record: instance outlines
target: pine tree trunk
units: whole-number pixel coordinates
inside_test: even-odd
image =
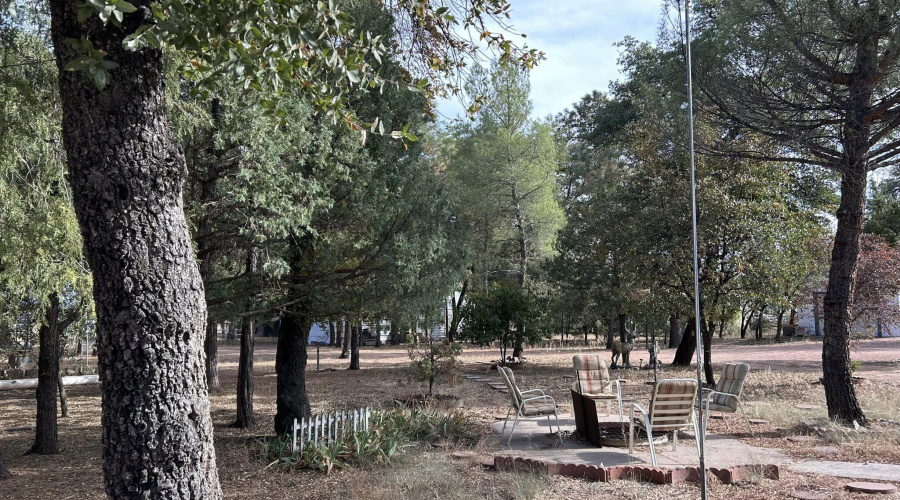
[[[357,325],[352,327],[351,331],[350,354],[350,361],[349,370],[359,370],[359,349],[362,326],[360,321]]]
[[[237,416],[234,426],[238,428],[249,428],[256,425],[253,404],[254,383],[253,378],[253,361],[255,337],[255,322],[249,318],[245,318],[241,327],[237,390]]]
[[[861,425],[866,425],[867,421],[858,401],[852,381],[850,351],[852,297],[859,252],[864,213],[867,178],[865,170],[859,171],[856,164],[864,160],[859,158],[843,171],[841,186],[841,199],[837,214],[837,229],[832,255],[828,284],[824,299],[823,376],[829,417],[838,422],[848,424],[854,421]]]
[[[336,331],[333,319],[328,321],[329,329],[329,345],[332,346],[336,345]]]
[[[344,359],[348,358],[350,348],[351,336],[351,330],[352,326],[349,320],[345,319],[344,322],[343,334],[342,343],[342,350],[339,356],[339,359]]]
[[[375,336],[376,334],[375,343],[375,347],[378,348],[382,346],[381,335],[381,320],[376,318],[375,323]]]
[[[343,346],[343,340],[344,336],[343,331],[343,319],[340,319],[337,323],[335,330],[335,341],[334,346]]]
[[[668,348],[677,348],[680,344],[682,338],[678,323],[678,314],[671,314],[669,318],[669,339]]]
[[[60,373],[57,377],[57,385],[59,397],[60,411],[61,417],[66,418],[69,416],[69,411],[67,401],[67,397],[64,384],[63,385],[62,374]]]
[[[278,339],[276,355],[276,414],[274,418],[275,433],[282,434],[291,433],[294,420],[311,416],[311,409],[305,385],[305,373],[307,362],[307,344],[312,323],[310,319],[305,317],[297,317],[291,314],[285,314],[282,319],[281,329]]]
[[[691,366],[696,348],[695,318],[690,318],[686,325],[677,348],[675,356],[671,366]]]
[[[206,318],[204,293],[183,210],[182,191],[186,168],[183,154],[172,138],[166,118],[165,79],[162,51],[146,48],[127,52],[122,46],[123,39],[147,21],[138,14],[127,16],[122,26],[104,25],[95,15],[82,24],[78,20],[74,1],[50,0],[52,38],[57,62],[63,116],[62,131],[75,210],[83,238],[85,254],[92,272],[97,321],[99,371],[102,385],[103,466],[107,496],[118,499],[160,498],[177,499],[200,498],[214,500],[221,498],[214,451],[203,346]],[[83,71],[65,71],[66,64],[82,55],[65,42],[69,39],[79,40],[85,35],[119,67],[111,72],[109,84],[101,92]],[[139,12],[149,13],[148,0],[133,0]]]
[[[206,327],[205,346],[207,377],[209,384],[209,392],[220,392],[220,386],[217,365],[217,323],[208,319]]]
[[[46,455],[59,453],[58,444],[57,397],[59,375],[59,340],[60,336],[59,327],[59,319],[60,305],[58,296],[55,292],[50,294],[48,307],[45,313],[44,323],[39,330],[39,338],[40,346],[38,368],[38,385],[36,393],[37,403],[37,411],[35,441],[29,453]]]

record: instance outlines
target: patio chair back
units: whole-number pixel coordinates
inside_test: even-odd
[[[693,424],[692,420],[697,391],[697,384],[695,380],[689,379],[665,379],[658,382],[654,387],[649,410],[650,423],[654,431],[668,431],[680,429]]]
[[[572,388],[579,394],[588,394],[611,393],[611,379],[607,365],[599,355],[575,355],[572,359],[576,375],[576,381]]]
[[[508,367],[498,366],[498,370],[503,378],[508,390],[512,407],[519,410],[523,400],[522,394],[516,384],[515,380],[515,376],[512,370]]]
[[[715,387],[715,392],[720,394],[712,394],[711,403],[729,407],[736,411],[737,410],[738,400],[741,396],[743,386],[750,369],[749,363],[726,363],[723,367],[723,372]]]

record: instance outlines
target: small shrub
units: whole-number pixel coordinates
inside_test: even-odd
[[[477,424],[467,415],[459,410],[444,412],[431,409],[397,409],[373,412],[368,430],[342,437],[328,444],[320,443],[316,445],[308,442],[302,451],[291,451],[292,436],[288,435],[269,437],[258,440],[260,456],[269,466],[290,470],[305,468],[330,472],[336,468],[390,464],[393,457],[411,446],[414,442],[425,443],[450,442],[465,445],[475,444],[479,436]]]

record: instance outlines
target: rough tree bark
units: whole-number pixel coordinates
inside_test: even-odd
[[[103,466],[107,495],[112,498],[218,499],[222,497],[216,468],[203,347],[206,318],[203,285],[198,271],[183,210],[182,189],[186,167],[183,154],[174,141],[166,119],[165,76],[162,52],[146,47],[130,53],[122,48],[123,39],[150,20],[149,0],[132,0],[138,11],[125,17],[122,28],[103,24],[96,16],[79,23],[74,1],[50,0],[52,37],[59,74],[59,84],[63,114],[62,128],[74,205],[93,279],[97,321],[99,371],[102,384],[102,416]],[[81,71],[65,71],[66,64],[82,55],[65,41],[88,36],[95,48],[106,51],[108,59],[119,64],[102,91]]]
[[[276,356],[276,414],[274,418],[275,433],[284,434],[291,432],[294,419],[298,419],[311,416],[311,409],[305,385],[305,372],[308,358],[306,347],[312,322],[308,317],[299,317],[292,314],[285,314],[282,319],[281,330],[278,338]]]
[[[671,314],[669,317],[669,339],[668,348],[677,348],[681,341],[681,331],[678,324],[678,314]]]
[[[696,347],[696,336],[695,331],[694,318],[690,318],[687,323],[681,336],[672,364],[672,366],[688,366],[692,363]]]
[[[336,342],[336,332],[333,320],[329,320],[328,322],[329,328],[329,344],[330,346],[334,346]]]
[[[253,373],[254,335],[255,324],[252,318],[244,318],[241,327],[237,390],[237,414],[234,427],[241,428],[249,428],[255,426],[256,422],[253,407],[253,394],[254,390]]]
[[[38,385],[36,393],[37,409],[35,441],[29,452],[37,454],[58,454],[57,396],[59,373],[60,333],[67,325],[60,323],[60,306],[58,294],[54,292],[49,295],[49,303],[45,312],[45,319],[39,330],[39,340],[40,346],[38,366]]]
[[[841,200],[837,213],[837,226],[828,283],[824,299],[823,375],[829,416],[832,420],[848,424],[854,421],[861,425],[866,425],[867,421],[857,399],[851,377],[850,342],[852,298],[864,216],[867,177],[865,169],[848,168],[842,173]],[[863,158],[850,158],[851,162],[865,162]]]
[[[375,347],[378,348],[382,346],[381,335],[381,320],[376,318],[375,323]]]
[[[350,361],[349,370],[360,370],[359,359],[359,353],[360,341],[362,326],[361,322],[351,327],[350,354]]]

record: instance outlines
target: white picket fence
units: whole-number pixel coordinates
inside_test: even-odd
[[[324,444],[328,444],[339,438],[343,438],[361,431],[368,431],[371,412],[369,407],[351,410],[337,411],[323,415],[318,415],[308,418],[303,418],[298,422],[296,418],[293,423],[292,452],[296,451],[299,443],[299,451],[303,450],[306,443],[312,442],[315,447],[320,441]]]

